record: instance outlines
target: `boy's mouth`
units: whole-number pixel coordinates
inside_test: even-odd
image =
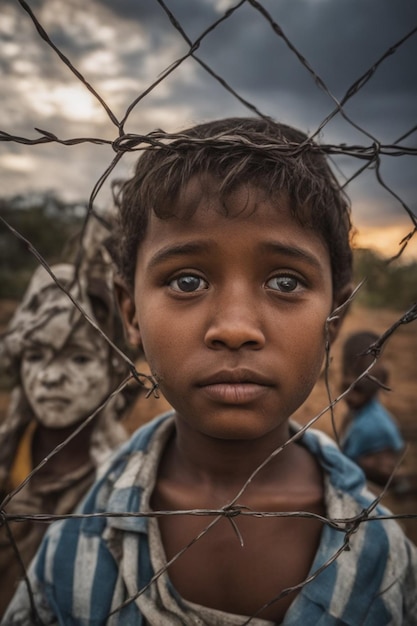
[[[273,381],[259,373],[248,369],[240,368],[238,369],[221,370],[208,376],[200,382],[199,381],[198,386],[204,386],[216,384],[253,384],[265,386],[272,386],[274,385]]]
[[[45,396],[41,396],[36,399],[38,403],[43,404],[51,403],[64,404],[70,404],[71,400],[69,398],[61,396],[47,396],[43,395]]]
[[[265,394],[269,389],[273,387],[273,382],[259,373],[244,369],[237,369],[235,370],[223,370],[209,376],[199,383],[197,386],[203,389],[205,393],[210,399],[228,404],[244,404],[256,400]]]

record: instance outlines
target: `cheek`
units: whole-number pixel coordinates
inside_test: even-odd
[[[168,316],[158,315],[157,321],[141,328],[142,348],[151,372],[157,379],[163,383],[168,379],[173,386],[179,384],[188,369],[189,362],[194,360],[194,355],[200,350],[203,343],[201,335],[195,327],[195,319],[184,320],[184,316]]]
[[[40,368],[35,365],[31,364],[27,364],[23,363],[20,371],[22,386],[26,393],[33,393],[37,383]]]
[[[178,334],[178,330],[175,317],[169,317],[167,320],[167,313],[163,309],[163,305],[155,307],[147,307],[145,311],[141,311],[139,316],[140,322],[139,322],[141,345],[147,362],[151,370],[156,367],[159,369],[159,364],[168,358],[173,345],[177,345]]]
[[[96,404],[101,401],[106,394],[110,391],[111,381],[108,366],[101,363],[95,363],[93,362],[81,368],[72,367],[68,373],[72,388],[77,392],[79,403],[81,400],[83,396],[85,403]]]
[[[325,347],[326,343],[325,332],[325,322],[321,317],[317,324],[306,323],[301,324],[297,330],[297,335],[293,338],[291,351],[293,355],[293,362],[301,379],[306,384],[314,385],[323,365],[325,354]]]

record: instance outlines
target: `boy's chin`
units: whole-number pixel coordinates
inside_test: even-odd
[[[235,410],[231,409],[208,417],[204,420],[200,420],[197,424],[195,420],[185,420],[177,413],[177,423],[180,428],[184,426],[184,421],[186,429],[190,430],[196,434],[204,436],[217,441],[239,442],[244,442],[260,440],[264,438],[271,438],[275,434],[277,439],[279,438],[283,429],[283,425],[287,420],[284,419],[277,424],[276,415],[272,418],[268,419],[244,410],[239,406]],[[276,444],[280,445],[281,441]]]

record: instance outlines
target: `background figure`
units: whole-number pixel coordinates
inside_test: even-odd
[[[379,485],[385,485],[400,457],[405,445],[396,421],[381,403],[378,396],[381,389],[388,385],[388,373],[380,357],[368,374],[355,383],[355,381],[374,361],[374,354],[364,354],[371,344],[378,340],[378,335],[369,331],[355,332],[347,338],[342,348],[342,376],[341,391],[345,391],[351,384],[356,383],[345,398],[348,409],[342,424],[341,441],[342,451],[362,468],[369,480]],[[399,488],[404,479],[398,469],[392,483]]]
[[[1,498],[20,485],[34,467],[71,434],[106,398],[127,375],[127,365],[100,334],[74,306],[68,297],[57,285],[44,268],[40,266],[34,274],[23,299],[0,342],[1,365],[14,377],[15,385],[6,419],[0,426],[0,482]],[[11,500],[4,509],[11,514],[66,514],[72,511],[93,481],[97,467],[128,435],[117,419],[128,409],[133,394],[131,388],[128,394],[117,394],[77,436],[52,457]],[[113,293],[113,279],[110,258],[102,247],[90,246],[78,269],[72,264],[55,265],[51,268],[58,280],[112,341],[118,343],[122,336],[121,328]],[[23,572],[14,552],[7,529],[4,525],[0,531],[0,616],[4,610]],[[27,521],[9,525],[24,566],[28,564],[35,552],[46,529],[46,524]]]

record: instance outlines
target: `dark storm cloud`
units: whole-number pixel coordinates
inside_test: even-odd
[[[399,4],[386,0],[339,0],[335,2],[328,0],[281,0],[277,3],[266,0],[263,4],[288,37],[335,93],[339,95],[391,46],[408,33],[411,28],[417,24],[417,3],[413,0],[404,0]],[[198,53],[223,67],[224,73],[233,74],[238,85],[267,90],[274,89],[274,84],[271,80],[271,70],[275,69],[279,80],[295,89],[303,85],[302,72],[295,72],[291,61],[292,53],[287,53],[285,44],[272,30],[267,21],[254,7],[247,4],[238,10],[205,38]],[[128,18],[147,25],[151,31],[160,31],[163,35],[173,29],[161,7],[155,2],[138,3],[131,0],[115,3],[109,0],[102,2],[115,12],[115,18]],[[176,0],[167,4],[192,40],[201,34],[222,12],[212,10],[215,3],[182,1]],[[404,61],[390,68],[391,86],[396,89],[417,89],[412,71],[413,55],[417,48],[415,36],[402,50],[408,49],[408,54],[404,53]],[[386,84],[379,71],[374,79],[381,90],[386,91]]]
[[[146,90],[175,61],[188,51],[188,45],[174,27],[160,4],[153,0],[91,0],[87,4],[81,0],[30,0],[30,4],[55,43],[105,99],[120,120],[131,101]],[[349,87],[391,47],[417,24],[417,3],[413,0],[263,0],[262,5],[336,98],[342,98]],[[316,83],[314,78],[283,39],[275,33],[263,15],[247,2],[232,14],[202,40],[196,55],[243,97],[264,113],[313,132],[334,108],[334,101]],[[75,78],[46,44],[41,41],[29,19],[16,0],[3,0],[10,16],[18,16],[11,28],[0,31],[7,54],[0,53],[5,87],[1,106],[3,130],[34,137],[34,126],[48,129],[63,137],[78,136],[114,137],[117,131],[98,104],[81,101],[84,94]],[[415,124],[417,38],[416,34],[383,62],[369,82],[346,104],[344,110],[351,120],[369,133],[370,137],[354,127],[339,114],[322,130],[321,138],[323,142],[371,145],[373,138],[384,143],[393,142]],[[200,120],[229,115],[245,115],[251,112],[202,69],[194,59],[188,59],[143,99],[132,112],[126,125],[128,132],[148,132],[157,126],[172,132]],[[188,36],[193,41],[223,15],[226,9],[237,4],[221,0],[165,0],[168,6]],[[415,202],[415,178],[410,159],[390,159],[384,161],[384,172],[395,190]],[[50,184],[46,179],[55,146],[45,151],[36,150],[36,161],[23,161],[19,167],[27,167],[25,184]],[[386,199],[386,193],[380,186],[368,183],[374,176],[373,172],[354,184],[354,194],[375,202]],[[77,163],[61,146],[55,148],[70,167],[52,178],[72,190]],[[83,150],[83,159],[95,164],[84,171],[105,169],[109,151],[87,145]],[[20,180],[18,168],[10,174],[20,150],[30,160],[30,148],[15,147],[3,187]],[[359,161],[342,157],[335,159],[347,178],[363,163]],[[384,204],[386,214],[401,214],[400,204],[390,200]],[[87,194],[85,175],[79,185],[80,192]],[[0,165],[2,156],[8,146],[0,146]]]
[[[278,3],[265,0],[264,5],[291,41],[335,95],[340,98],[351,84],[365,71],[391,46],[417,24],[417,3],[413,0],[402,0],[400,7],[389,0],[339,0],[335,2],[328,0],[282,0]],[[306,113],[317,108],[316,116],[324,115],[332,106],[332,100],[320,92],[312,77],[286,45],[274,32],[263,16],[247,3],[237,11],[204,39],[197,54],[236,90],[243,90],[247,99],[271,99],[268,112],[273,113],[274,99],[284,92],[298,98],[309,97]],[[140,71],[144,54],[159,54],[167,37],[183,42],[160,5],[152,0],[139,3],[135,0],[102,1],[89,3],[88,13],[97,14],[105,6],[113,16],[115,29],[124,21],[137,22],[149,37],[148,50],[120,52],[125,71],[134,77]],[[363,103],[361,107],[364,119],[379,113],[383,117],[387,112],[383,99],[395,93],[395,106],[398,110],[408,97],[415,96],[417,88],[414,65],[417,51],[417,36],[403,45],[392,58],[386,59],[370,81],[356,98],[355,102],[377,97],[381,98],[377,112]],[[214,11],[215,2],[175,0],[167,4],[192,40],[199,35],[223,13]],[[66,24],[52,27],[50,34],[55,43],[66,52],[75,63],[86,53],[97,47],[97,42],[83,40],[66,31]],[[43,61],[49,72],[57,69],[49,54],[49,66],[43,54]],[[185,95],[198,103],[199,95],[190,88]],[[183,96],[183,86],[172,94],[174,102]],[[38,10],[47,3],[39,1],[32,3]],[[201,83],[207,75],[201,74]]]
[[[271,14],[290,40],[336,97],[341,98],[350,86],[417,23],[417,3],[406,1],[400,5],[390,2],[354,0],[307,2],[296,2],[286,0],[278,3],[269,3]],[[324,115],[334,104],[314,83],[314,79],[282,39],[275,34],[263,16],[248,4],[238,11],[205,40],[199,53],[215,69],[238,90],[243,90],[255,100],[260,97],[272,99],[268,110],[273,114],[273,99],[283,93],[290,93],[295,98],[309,98],[304,110],[317,109],[316,116]],[[375,114],[384,117],[390,110],[400,112],[410,98],[416,96],[417,88],[415,61],[417,57],[417,37],[414,36],[381,64],[372,79],[352,102],[360,121],[375,120]],[[378,106],[366,107],[367,98],[374,100],[379,98]]]
[[[404,0],[400,5],[387,1],[376,0],[302,1],[284,0],[279,2],[264,2],[265,7],[300,53],[305,57],[312,68],[323,80],[334,96],[338,98],[392,46],[405,36],[417,22],[417,4],[412,0]],[[245,98],[256,105],[261,102],[265,112],[273,116],[282,116],[282,108],[288,108],[288,99],[304,101],[304,113],[299,121],[311,130],[332,110],[334,103],[315,83],[313,77],[260,13],[248,4],[234,13],[203,40],[196,54]],[[346,109],[358,125],[366,127],[381,140],[393,140],[408,129],[414,122],[413,108],[417,89],[415,77],[415,59],[417,55],[417,37],[413,36],[382,63],[372,78],[352,100]],[[169,7],[192,39],[201,34],[222,13],[213,11],[214,3],[177,1],[169,3]],[[135,3],[127,0],[117,7],[117,13],[142,23],[152,32],[160,32],[159,43],[168,32],[172,37],[176,33],[159,5],[154,2],[142,3],[139,9]],[[194,87],[173,89],[171,95],[173,104],[185,97],[200,111],[207,101],[204,86],[213,81],[203,73],[196,71]],[[227,102],[229,107],[233,107],[230,97],[223,93],[218,95],[219,111]],[[136,59],[133,54],[131,59],[126,59],[133,72]],[[352,138],[356,138],[356,130],[345,129]],[[115,9],[114,3],[107,3],[110,8]],[[216,116],[215,103],[212,112]],[[387,117],[392,119],[387,125]]]
[[[116,19],[120,18],[148,24],[149,28],[153,30],[162,32],[170,30],[172,28],[168,14],[169,11],[178,21],[191,39],[195,39],[223,13],[215,10],[216,3],[212,0],[199,0],[192,2],[189,0],[172,0],[165,2],[168,12],[156,1],[150,0],[138,3],[134,0],[122,0],[116,4],[111,0],[101,0],[101,4],[107,6],[110,11],[113,11]]]

